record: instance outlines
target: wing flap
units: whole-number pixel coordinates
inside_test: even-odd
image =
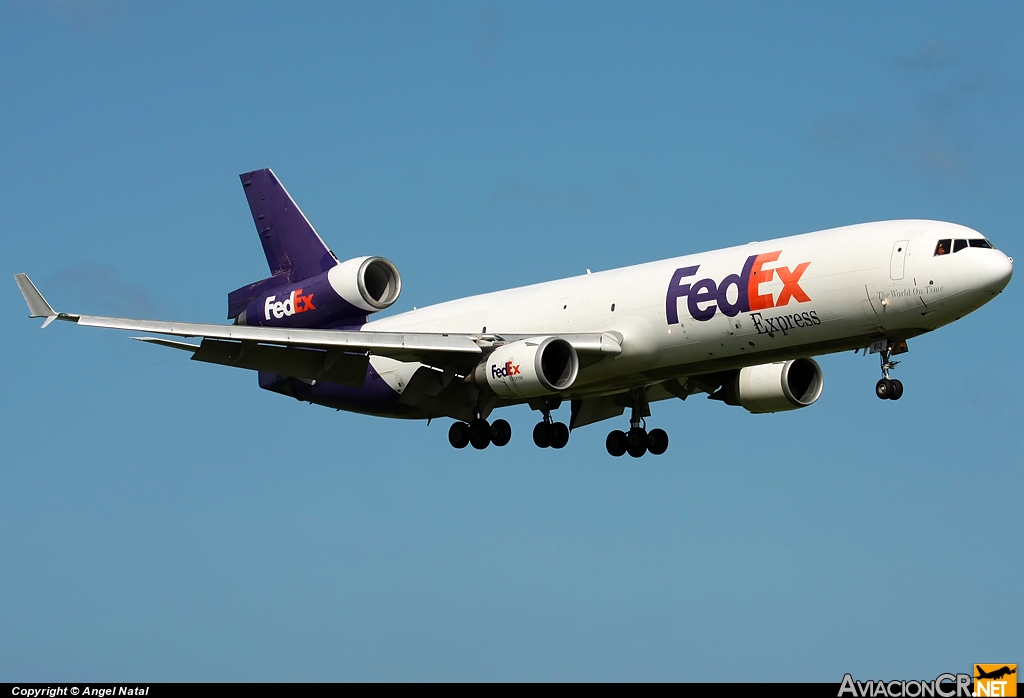
[[[196,352],[201,346],[185,342],[181,342],[153,337],[131,337],[131,339],[144,342],[148,344],[153,344],[181,350]]]
[[[253,345],[249,343],[204,339],[192,360],[290,376],[305,380],[315,380],[346,385],[360,386],[364,382],[369,361],[369,357],[364,354],[349,354],[341,352],[278,346]]]

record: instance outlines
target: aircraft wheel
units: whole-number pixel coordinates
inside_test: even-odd
[[[552,430],[550,424],[542,421],[535,426],[533,432],[533,439],[536,445],[541,448],[546,448],[550,446],[552,441]]]
[[[448,436],[450,444],[455,448],[460,449],[464,448],[469,444],[470,438],[470,427],[467,423],[457,421],[450,426]]]
[[[894,400],[898,400],[902,397],[904,390],[903,385],[901,381],[897,379],[894,379],[891,381],[892,385],[892,392],[888,399]]]
[[[606,442],[606,448],[609,454],[614,457],[620,457],[626,453],[628,444],[626,434],[619,430],[614,430],[607,435]]]
[[[511,427],[507,421],[503,419],[497,419],[491,426],[491,442],[498,447],[502,447],[508,444],[511,438],[512,432]]]
[[[668,434],[660,428],[652,430],[649,434],[649,439],[648,450],[655,455],[660,455],[666,452],[669,442]]]
[[[559,422],[554,422],[550,427],[551,439],[550,444],[552,448],[559,449],[564,448],[567,444],[569,440],[570,434],[568,427],[563,423]]]
[[[892,381],[883,377],[876,384],[875,392],[877,397],[881,399],[890,399],[894,390]]]
[[[627,451],[633,458],[638,458],[644,455],[648,449],[649,437],[646,431],[640,427],[632,427],[627,434]]]
[[[491,442],[491,428],[486,419],[478,418],[472,421],[469,426],[470,436],[470,442],[473,447],[479,450],[485,449]]]

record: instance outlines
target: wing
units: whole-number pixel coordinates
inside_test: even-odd
[[[263,370],[310,380],[361,384],[368,356],[375,355],[408,362],[412,361],[465,375],[497,344],[537,335],[508,336],[431,333],[413,333],[281,328],[177,322],[106,317],[56,312],[46,301],[26,274],[16,274],[15,278],[29,307],[31,317],[45,317],[43,328],[55,320],[74,322],[81,326],[126,330],[187,338],[195,337],[203,339],[199,345],[151,337],[134,338],[156,344],[194,352],[192,359],[256,370]],[[571,343],[578,353],[595,360],[621,352],[621,337],[616,333],[558,335]]]

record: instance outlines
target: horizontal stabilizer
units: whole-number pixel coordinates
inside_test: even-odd
[[[16,281],[28,306],[31,318],[41,317],[46,318],[42,326],[45,327],[51,323],[57,317],[57,313],[53,309],[43,297],[27,275],[23,273],[19,273],[14,275]]]
[[[244,310],[253,299],[275,288],[288,285],[289,281],[287,274],[282,273],[235,290],[228,294],[228,319],[235,318]]]

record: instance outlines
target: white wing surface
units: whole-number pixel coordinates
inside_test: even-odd
[[[148,337],[133,338],[160,345],[194,352],[194,359],[256,370],[267,370],[306,379],[334,380],[344,383],[361,382],[360,365],[365,370],[365,355],[378,355],[402,361],[413,361],[462,373],[470,371],[494,345],[536,335],[508,337],[437,333],[369,332],[323,329],[301,329],[146,320],[61,313],[51,307],[26,274],[16,274],[15,278],[29,307],[30,317],[44,317],[44,328],[55,319],[72,322],[82,326],[125,330],[188,338],[195,337],[204,339],[200,345]],[[613,333],[560,335],[580,353],[596,355],[621,353],[621,337]]]

